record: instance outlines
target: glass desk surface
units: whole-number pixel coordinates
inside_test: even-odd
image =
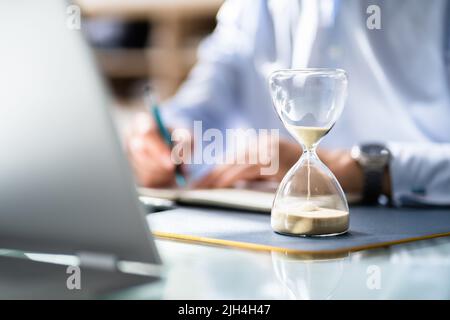
[[[352,253],[339,257],[320,258],[287,256],[279,253],[249,251],[165,240],[155,240],[165,266],[165,270],[163,280],[119,291],[100,298],[115,299],[450,299],[450,237],[444,237],[383,248]],[[71,264],[74,257],[49,255],[27,254],[29,259],[64,264]],[[5,251],[0,253],[1,256],[15,255]]]
[[[164,299],[450,299],[450,236],[388,247],[386,248],[351,253],[345,257],[318,260],[300,259],[275,253],[247,251],[164,240],[157,240],[157,246],[167,267],[167,273],[164,281],[159,284],[158,296],[153,297]],[[117,298],[146,298],[146,285],[114,295]]]

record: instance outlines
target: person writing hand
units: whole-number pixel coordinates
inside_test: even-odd
[[[245,159],[245,163],[241,163],[223,164],[216,167],[210,172],[193,185],[197,188],[222,188],[233,187],[237,182],[244,181],[281,181],[284,175],[299,158],[302,151],[300,147],[296,144],[284,139],[280,139],[279,143],[275,143],[269,139],[266,144],[257,148],[249,146],[254,144],[249,144],[247,148],[238,151],[237,159]],[[265,168],[273,167],[274,162],[278,162],[276,171],[270,174],[262,174],[262,169]],[[250,159],[256,159],[259,161],[250,161]],[[261,150],[261,147],[266,148],[266,150]],[[260,157],[264,154],[267,156]]]
[[[169,187],[175,185],[175,165],[171,159],[171,149],[165,142],[161,136],[156,125],[153,120],[148,114],[142,113],[137,116],[134,124],[130,129],[126,138],[126,145],[130,160],[138,182],[141,186],[148,187]]]

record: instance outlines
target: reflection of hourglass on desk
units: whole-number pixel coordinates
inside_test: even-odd
[[[275,108],[281,120],[287,129],[303,147],[303,153],[300,159],[289,171],[280,184],[273,204],[271,220],[272,228],[277,232],[282,234],[308,236],[321,236],[342,234],[348,230],[349,222],[349,209],[343,190],[332,173],[318,158],[315,150],[320,141],[331,129],[342,112],[346,96],[347,82],[346,74],[343,70],[335,69],[306,69],[302,70],[282,70],[274,72],[269,79],[271,92]]]
[[[348,259],[348,253],[333,254],[320,256],[291,254],[279,252],[272,252],[272,262],[275,274],[277,278],[281,283],[289,299],[300,299],[304,300],[313,299],[331,299],[333,296],[342,279],[344,271],[344,266]]]

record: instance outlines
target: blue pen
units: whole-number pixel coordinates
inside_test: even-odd
[[[174,146],[172,142],[170,133],[167,128],[163,123],[159,108],[156,103],[156,99],[153,98],[151,94],[150,88],[146,87],[146,97],[148,100],[148,104],[150,108],[150,112],[158,128],[160,134],[166,144],[171,148]],[[182,187],[186,186],[186,180],[182,172],[180,164],[175,167],[175,179],[178,186]]]

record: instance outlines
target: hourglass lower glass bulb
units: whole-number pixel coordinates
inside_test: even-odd
[[[277,193],[272,211],[272,226],[275,231],[284,234],[317,236],[322,235],[334,235],[347,232],[349,224],[349,215],[346,201],[342,201],[342,191],[333,175],[318,159],[312,146],[329,130],[322,128],[289,128],[294,132],[299,133],[299,140],[303,142],[305,150],[298,164],[291,169],[283,180]]]

